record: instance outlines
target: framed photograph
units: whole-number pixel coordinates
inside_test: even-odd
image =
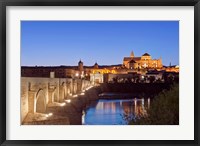
[[[66,0],[58,1],[53,0],[29,1],[18,0],[14,1],[0,1],[1,38],[0,40],[1,48],[0,104],[1,102],[0,133],[1,145],[103,145],[113,144],[118,145],[199,145],[199,102],[198,98],[199,94],[198,88],[199,84],[198,74],[199,36],[199,28],[200,2],[191,0],[164,0],[160,1],[154,0],[128,0],[122,1],[118,0],[110,1],[101,0],[93,1]]]

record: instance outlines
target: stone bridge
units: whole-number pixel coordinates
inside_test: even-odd
[[[21,80],[21,122],[22,124],[24,120],[28,114],[32,114],[32,115],[40,113],[46,114],[46,111],[49,104],[56,103],[62,103],[67,99],[79,93],[80,93],[86,89],[91,86],[91,82],[86,80],[67,78],[44,78],[26,77],[22,77]]]

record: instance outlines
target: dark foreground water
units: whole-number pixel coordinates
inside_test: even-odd
[[[95,103],[92,105],[85,111],[83,111],[82,124],[85,125],[124,125],[128,124],[128,121],[123,114],[128,115],[128,117],[134,117],[145,113],[147,108],[149,108],[150,104],[150,99],[140,99],[134,98],[136,99],[128,99],[116,100],[118,99],[110,100],[100,100]]]

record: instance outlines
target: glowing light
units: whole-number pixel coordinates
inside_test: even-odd
[[[47,114],[44,116],[49,117],[49,115]]]
[[[65,103],[61,103],[60,106],[65,106],[67,104]]]
[[[110,71],[113,73],[116,71],[112,70]]]
[[[134,108],[135,111],[136,116],[137,114],[137,102],[136,97],[134,102],[135,106],[135,110]]]
[[[85,122],[85,113],[86,112],[82,111],[82,123],[84,126]]]
[[[53,114],[54,113],[49,113],[48,116],[52,116]]]
[[[144,98],[142,98],[142,106],[144,106]]]
[[[80,95],[85,95],[85,93],[81,93]]]
[[[92,86],[88,86],[90,87],[86,88],[86,90],[90,90],[88,89],[92,88]]]
[[[120,105],[122,108],[122,101],[120,101]]]
[[[75,76],[79,76],[79,73],[76,73]]]
[[[79,95],[73,95],[73,97],[77,97]]]
[[[69,99],[64,101],[68,102],[66,103],[70,103],[72,101]]]
[[[148,98],[148,108],[150,108],[150,98]]]

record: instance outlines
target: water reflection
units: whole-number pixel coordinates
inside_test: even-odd
[[[133,99],[113,100],[100,100],[92,105],[92,106],[85,111],[84,112],[82,119],[82,124],[89,125],[122,125],[127,124],[127,120],[125,118],[124,120],[124,115],[127,115],[129,117],[134,116],[138,116],[142,114],[146,114],[146,109],[150,107],[150,99],[143,99],[145,98],[139,99],[135,98]]]

